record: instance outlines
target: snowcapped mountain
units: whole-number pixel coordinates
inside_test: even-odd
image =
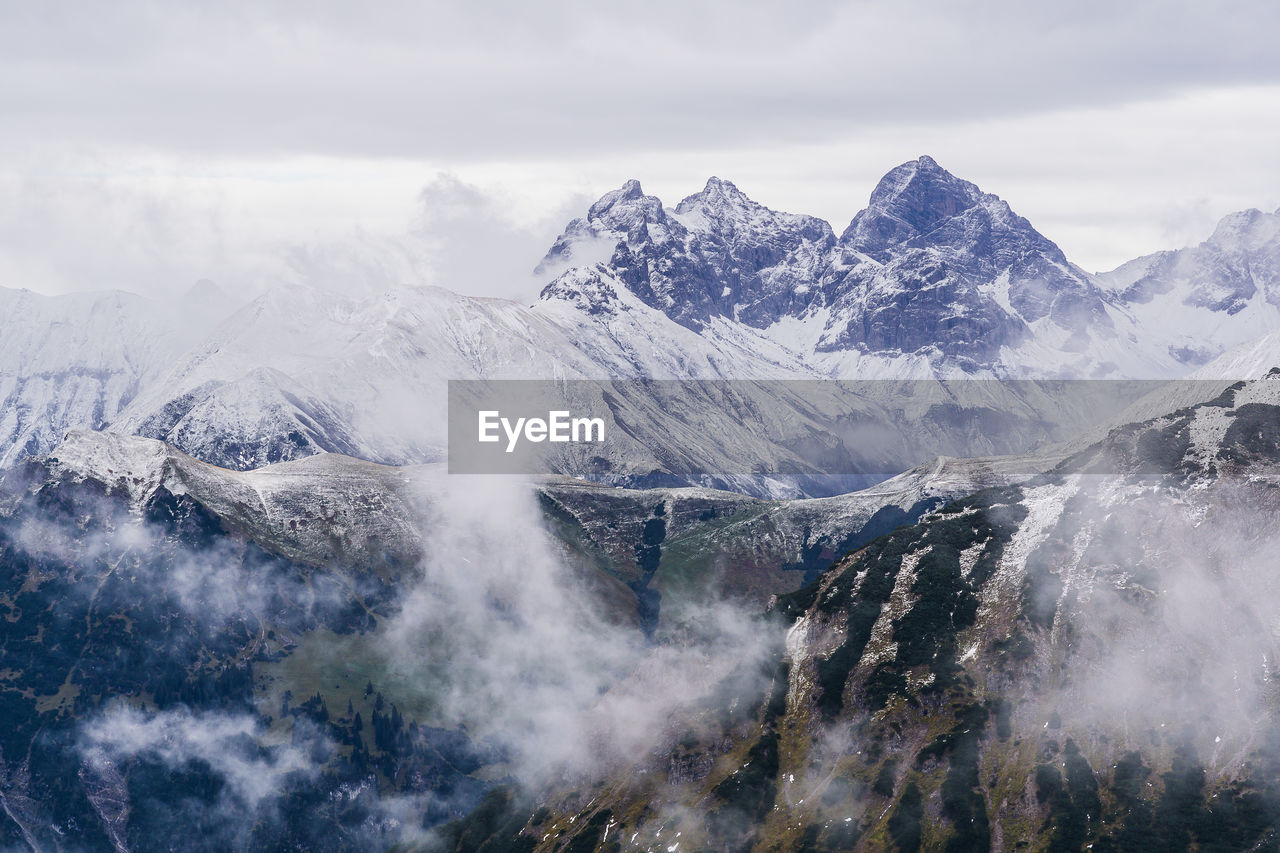
[[[893,169],[874,190],[868,208],[857,215],[840,238],[842,266],[849,267],[835,288],[831,316],[817,347],[823,353],[930,353],[932,363],[952,361],[968,373],[984,370],[1016,372],[1036,364],[1030,353],[1039,348],[1055,349],[1070,375],[1079,377],[1128,375],[1135,367],[1107,361],[1107,344],[1114,341],[1121,319],[1084,272],[1068,262],[1061,250],[1010,209],[1007,203],[948,173],[929,157]]]
[[[161,366],[181,353],[182,339],[174,312],[141,297],[117,291],[46,296],[29,291],[0,289],[0,468],[31,454],[47,452],[67,430],[76,427],[103,428],[117,420],[121,411],[145,388],[158,379]]]
[[[1280,329],[1280,211],[1269,214],[1254,209],[1231,214],[1221,220],[1210,238],[1197,246],[1140,257],[1098,277],[1099,284],[1118,296],[1146,334],[1167,339],[1170,353],[1188,364],[1202,364],[1230,349]]]
[[[708,339],[724,335],[723,329],[750,330],[788,350],[818,376],[848,378],[963,377],[1168,378],[1183,376],[1221,353],[1280,327],[1275,281],[1280,280],[1280,216],[1248,211],[1228,216],[1202,246],[1141,258],[1103,275],[1089,275],[1001,199],[953,175],[926,156],[893,169],[879,182],[868,203],[837,239],[821,220],[769,211],[718,177],[670,211],[633,181],[608,194],[565,230],[543,261],[543,269],[577,265],[577,271],[547,286],[541,303],[563,298],[579,299],[572,279],[592,281],[591,311],[607,315],[612,297],[634,296]]]
[[[373,298],[323,287],[278,287],[220,320],[212,310],[157,305],[122,293],[51,298],[0,290],[0,366],[7,469],[0,495],[0,637],[5,649],[0,797],[7,846],[135,849],[183,846],[190,812],[252,815],[209,828],[211,848],[387,849],[401,820],[426,828],[471,812],[494,783],[579,753],[593,759],[530,806],[500,792],[441,837],[455,849],[588,849],[629,836],[635,847],[828,850],[949,849],[1255,849],[1277,833],[1280,750],[1275,748],[1275,483],[1280,471],[1277,333],[1246,343],[1268,317],[1276,257],[1269,217],[1244,213],[1203,246],[1110,279],[1084,273],[1002,201],[923,158],[892,170],[841,236],[820,220],[768,211],[719,178],[669,211],[630,182],[569,225],[542,263],[555,276],[533,306],[405,285]],[[1040,446],[1061,427],[1110,421],[1117,382],[1085,383],[1087,394],[1066,400],[1051,384],[887,382],[848,398],[834,380],[732,388],[722,409],[693,391],[664,396],[661,382],[597,384],[626,440],[605,465],[614,483],[673,482],[674,472],[776,458],[806,478],[854,459],[904,474],[854,493],[788,502],[705,488],[622,489],[552,477],[536,483],[535,503],[429,465],[379,466],[441,458],[449,378],[628,379],[1181,376],[1227,345],[1235,347],[1200,369],[1213,394],[1139,400],[1150,411],[1062,461],[1054,453],[925,461],[929,442],[952,435],[967,458]],[[721,598],[757,603],[782,592],[770,618],[738,626]],[[764,656],[721,681],[719,644]],[[260,811],[222,797],[228,779],[243,796],[270,788]],[[612,727],[564,727],[584,707]],[[1269,379],[1225,387],[1237,371]]]
[[[1200,247],[1141,259],[1101,278],[1086,274],[1004,202],[923,157],[890,170],[841,235],[814,217],[771,211],[719,177],[669,210],[633,180],[607,194],[566,227],[539,265],[551,279],[534,305],[459,295],[439,288],[404,285],[373,296],[337,290],[333,283],[276,287],[214,325],[221,312],[158,305],[124,294],[46,298],[18,291],[0,291],[8,306],[0,317],[0,465],[51,449],[69,428],[81,426],[161,438],[208,462],[245,469],[331,450],[389,463],[440,460],[445,452],[444,391],[447,380],[461,378],[855,379],[1052,377],[1075,378],[1178,377],[1210,357],[1280,325],[1273,293],[1280,267],[1275,216],[1249,212],[1231,217]]]
[[[774,212],[751,200],[731,183],[712,176],[702,191],[684,199],[669,213],[656,197],[644,195],[638,181],[629,181],[620,189],[605,195],[591,207],[586,218],[572,221],[539,266],[544,270],[563,265],[580,266],[607,246],[607,271],[646,304],[662,311],[680,324],[695,329],[704,329],[712,317],[726,317],[757,328],[807,305],[815,282],[822,278],[836,240],[828,223],[813,217]],[[556,295],[554,286],[547,295]]]
[[[612,280],[610,291],[626,290],[679,323],[702,331],[725,320],[754,329],[795,352],[820,375],[844,377],[1020,376],[1119,377],[1176,375],[1184,368],[1166,352],[1143,346],[1124,307],[1003,201],[952,175],[927,156],[894,168],[877,186],[866,209],[856,216],[838,240],[822,220],[770,211],[750,199],[730,183],[713,177],[701,193],[686,198],[670,213],[633,180],[593,205],[586,218],[573,221],[543,261],[543,268],[597,258],[611,241],[614,253],[596,271]],[[543,292],[544,300],[563,295],[563,285],[555,281]]]
[[[739,375],[812,378],[813,374],[796,356],[751,331],[731,326],[705,337],[671,321],[627,292],[600,294],[607,285],[590,271],[572,270],[558,279],[561,296],[531,307],[505,300],[468,297],[435,287],[403,287],[371,299],[307,287],[282,288],[262,295],[233,315],[138,394],[112,422],[113,430],[167,440],[197,457],[235,468],[252,468],[321,451],[339,452],[390,463],[441,460],[445,445],[444,400],[448,379],[513,378],[559,379],[665,377],[724,378]],[[595,311],[595,300],[608,307]]]

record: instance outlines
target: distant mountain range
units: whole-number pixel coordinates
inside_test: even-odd
[[[620,490],[557,477],[531,484],[562,568],[550,613],[523,579],[534,528],[508,518],[497,488],[457,515],[467,489],[437,466],[385,467],[331,453],[242,473],[213,467],[153,440],[76,430],[48,456],[7,471],[0,494],[0,568],[4,568],[5,732],[0,741],[0,800],[7,843],[129,850],[181,845],[185,827],[249,796],[241,767],[271,779],[271,808],[248,808],[245,822],[215,822],[196,847],[380,849],[398,836],[454,819],[422,849],[462,851],[596,849],[607,835],[711,849],[804,851],[1058,848],[1149,849],[1250,849],[1280,827],[1280,753],[1275,736],[1274,526],[1280,454],[1280,367],[1261,381],[1235,383],[1211,399],[1120,426],[1071,457],[939,460],[868,491],[819,500],[769,501],[705,489]],[[604,744],[635,736],[644,747],[627,759],[605,750],[569,775],[531,780],[510,773],[518,730],[484,728],[483,690],[526,690],[503,676],[512,647],[487,639],[510,632],[534,661],[554,666],[538,675],[600,714],[622,703]],[[756,626],[765,657],[691,686],[667,668],[696,630],[722,630],[706,614],[729,599],[772,609]],[[628,641],[626,665],[584,652],[593,643]],[[537,651],[528,620],[563,631],[549,651]],[[567,686],[585,668],[597,680],[580,696]],[[486,602],[479,622],[458,596],[474,593]],[[586,737],[576,723],[555,719],[557,737]],[[643,709],[671,707],[651,731]],[[518,584],[513,601],[492,584]],[[445,703],[461,683],[466,704]]]
[[[51,297],[0,289],[0,849],[268,849],[563,853],[567,851],[1272,850],[1280,836],[1280,728],[1276,728],[1280,447],[1280,214],[1234,213],[1200,246],[1139,259],[1101,276],[1084,272],[1006,205],[924,157],[892,170],[841,236],[819,219],[768,211],[719,178],[669,210],[630,181],[569,224],[539,265],[548,283],[533,306],[405,284],[374,299],[307,286],[282,287],[235,307],[207,283],[169,305],[118,292]],[[558,476],[513,481],[449,476],[440,460],[447,379],[581,379],[625,433],[589,482]],[[801,481],[863,456],[889,480],[832,497],[784,500],[746,481],[685,486],[679,468],[784,460]],[[1187,378],[1131,399],[1113,389],[1141,383],[1089,382],[1075,398],[1042,384],[966,380]],[[811,380],[773,383],[662,383],[651,379]],[[916,458],[946,438],[963,458]]]
[[[1229,216],[1201,246],[1137,259],[1108,274],[1089,275],[1001,200],[922,157],[892,169],[839,237],[822,219],[770,211],[718,177],[670,210],[631,180],[568,225],[538,266],[550,280],[533,306],[406,284],[374,299],[299,285],[278,288],[233,311],[219,311],[207,285],[172,306],[117,292],[48,297],[0,289],[0,465],[49,450],[72,428],[104,429],[162,439],[203,460],[240,470],[330,450],[390,464],[439,460],[445,451],[441,409],[446,379],[513,377],[564,378],[1166,378],[1182,376],[1280,325],[1280,215],[1249,211]]]

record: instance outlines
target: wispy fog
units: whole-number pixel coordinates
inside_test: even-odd
[[[605,610],[607,599],[572,570],[563,550],[550,540],[531,490],[515,478],[451,478],[426,528],[430,531],[423,573],[385,635],[384,651],[392,668],[419,679],[424,691],[439,702],[443,721],[464,724],[472,735],[501,746],[517,779],[527,782],[546,781],[549,773],[591,777],[607,772],[619,762],[634,762],[661,743],[673,712],[702,698],[733,668],[761,657],[772,642],[755,612],[712,599],[682,615],[680,636],[659,636],[655,644],[648,643],[629,612]]]

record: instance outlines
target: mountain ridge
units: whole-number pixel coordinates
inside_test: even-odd
[[[606,195],[557,239],[553,252],[568,259],[576,241],[615,242],[615,253],[602,265],[625,287],[678,322],[698,330],[718,315],[771,333],[828,373],[845,376],[885,369],[895,361],[920,376],[920,369],[956,373],[1027,371],[1043,373],[1049,360],[1064,363],[1074,376],[1133,376],[1139,363],[1166,376],[1178,372],[1177,361],[1158,347],[1138,348],[1122,363],[1114,360],[1123,333],[1137,339],[1117,297],[1104,290],[1002,200],[949,173],[927,155],[894,168],[877,184],[867,208],[855,215],[838,240],[825,221],[769,211],[729,183],[713,176],[703,191],[682,201],[671,218],[656,197],[646,196],[643,207],[626,207],[627,216],[611,217],[618,197],[636,197],[638,181]],[[771,252],[757,235],[744,288],[743,268],[725,264],[715,248],[734,237],[744,209],[771,223],[780,244]],[[693,199],[700,210],[696,221],[708,236],[692,235],[670,225]],[[646,239],[650,223],[661,223],[653,239]],[[725,212],[723,216],[707,215],[707,207]],[[550,285],[543,298],[557,293]]]
[[[1212,399],[1116,428],[1101,441],[1020,485],[987,489],[938,509],[846,555],[816,582],[776,602],[776,649],[755,671],[738,673],[713,700],[670,721],[662,748],[588,786],[566,785],[492,792],[487,811],[449,826],[429,849],[462,853],[499,847],[537,851],[593,847],[611,833],[640,850],[661,844],[737,851],[1108,850],[1266,849],[1280,825],[1280,744],[1276,698],[1273,560],[1279,546],[1269,521],[1280,502],[1280,374],[1278,367],[1256,382],[1236,383]]]
[[[714,176],[670,210],[630,180],[572,221],[548,251],[541,267],[552,278],[534,305],[465,296],[438,288],[402,286],[372,297],[298,284],[272,289],[209,330],[210,318],[182,322],[138,299],[117,298],[114,319],[85,339],[102,379],[85,375],[72,346],[46,350],[48,364],[34,364],[18,349],[0,349],[0,466],[52,449],[69,427],[108,428],[167,440],[208,461],[245,469],[325,450],[393,464],[443,459],[445,430],[433,411],[447,378],[618,378],[779,379],[861,378],[1176,377],[1280,326],[1280,309],[1266,297],[1280,276],[1280,253],[1271,214],[1243,212],[1225,219],[1205,246],[1135,261],[1101,277],[1084,273],[1002,200],[951,174],[926,155],[892,169],[840,237],[820,218],[773,211],[751,199],[730,181]],[[52,298],[30,295],[17,300],[0,325],[5,341],[23,341],[21,328],[78,326],[99,296]],[[1224,263],[1254,291],[1242,309],[1176,277],[1190,267],[1203,279]]]

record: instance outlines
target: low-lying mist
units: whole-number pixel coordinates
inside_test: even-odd
[[[194,504],[168,498],[164,510],[129,511],[118,497],[78,487],[64,511],[21,514],[10,541],[27,559],[65,571],[67,618],[149,632],[144,652],[125,652],[138,661],[155,657],[150,673],[173,670],[174,687],[154,696],[148,671],[114,696],[110,677],[101,697],[76,708],[79,721],[69,743],[98,817],[126,844],[128,826],[154,828],[186,821],[218,829],[218,844],[240,849],[295,830],[301,812],[334,821],[306,792],[351,804],[342,846],[362,850],[420,837],[425,827],[474,808],[477,786],[514,783],[530,790],[565,782],[586,783],[660,753],[676,735],[673,718],[709,695],[731,673],[755,673],[777,639],[757,610],[721,601],[690,602],[655,636],[642,631],[633,594],[620,581],[587,564],[552,536],[529,481],[515,477],[451,477],[437,471],[410,502],[419,507],[423,558],[396,578],[377,577],[361,566],[308,566],[275,556],[228,530]],[[372,731],[394,715],[408,720],[407,737],[484,782],[432,781],[434,771],[396,771],[392,785],[353,773],[373,740],[384,753],[392,747]],[[357,694],[355,712],[325,674],[351,667],[341,656],[358,646],[372,692]],[[167,776],[180,781],[172,792],[155,787]],[[174,798],[188,782],[201,794]],[[738,693],[766,688],[759,684],[735,684]]]
[[[622,762],[633,762],[658,745],[674,710],[702,698],[729,670],[763,655],[770,644],[758,614],[726,602],[707,601],[681,612],[681,630],[649,641],[628,613],[607,610],[607,601],[572,564],[564,547],[552,541],[529,484],[516,477],[447,477],[426,519],[426,554],[421,573],[404,598],[400,611],[385,627],[382,646],[389,665],[405,675],[418,674],[423,691],[430,693],[444,722],[465,725],[470,735],[502,746],[515,779],[531,783],[545,781],[551,773],[591,777]]]

